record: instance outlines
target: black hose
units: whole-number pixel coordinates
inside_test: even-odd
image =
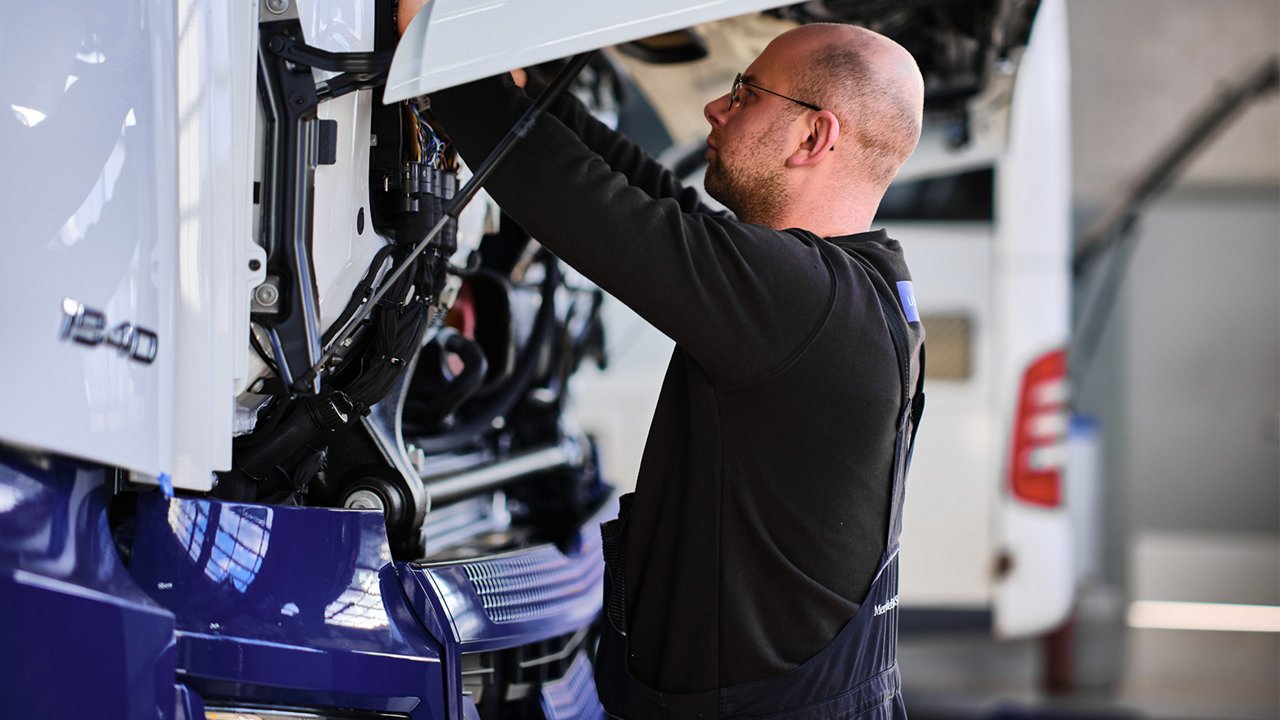
[[[495,419],[506,416],[526,393],[538,366],[538,360],[548,336],[555,324],[555,291],[560,283],[560,274],[554,259],[548,258],[546,262],[547,274],[543,282],[541,302],[534,329],[517,363],[516,369],[503,392],[497,393],[480,407],[473,410],[468,419],[439,435],[413,438],[414,445],[428,454],[445,452],[459,447],[492,430]]]
[[[375,280],[379,271],[387,259],[395,249],[395,245],[384,245],[376,253],[367,270],[365,275],[340,315],[330,326],[322,336],[322,343],[327,345],[332,337],[373,293]]]

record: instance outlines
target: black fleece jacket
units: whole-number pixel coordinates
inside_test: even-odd
[[[630,669],[637,679],[663,692],[699,692],[775,675],[794,667],[824,647],[859,607],[885,547],[889,516],[894,427],[902,392],[896,354],[873,284],[909,280],[900,245],[880,231],[826,239],[802,229],[775,230],[706,211],[696,195],[634,145],[599,123],[571,99],[561,99],[492,178],[487,189],[507,213],[556,254],[676,341],[637,477],[628,535],[626,598]],[[531,102],[503,76],[432,94],[431,106],[467,162],[476,168]]]

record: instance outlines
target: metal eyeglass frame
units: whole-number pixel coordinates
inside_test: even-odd
[[[744,85],[763,92],[779,97],[797,104],[814,111],[822,111],[822,108],[814,104],[799,100],[768,89],[744,79],[742,73],[737,73],[731,88],[729,98],[728,111],[732,110],[735,104],[739,102],[738,96],[740,89]]]

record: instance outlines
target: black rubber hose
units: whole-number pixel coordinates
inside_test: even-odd
[[[428,454],[449,451],[476,439],[491,430],[495,419],[507,416],[527,391],[538,366],[538,361],[548,336],[556,324],[554,294],[560,283],[560,274],[555,260],[549,257],[546,261],[547,273],[543,283],[541,303],[535,327],[523,352],[506,390],[496,394],[473,413],[471,417],[443,434],[412,438],[414,445]]]
[[[291,458],[297,450],[322,435],[333,432],[347,424],[353,408],[349,399],[343,393],[330,393],[305,399],[294,403],[289,415],[282,419],[269,438],[244,448],[236,456],[236,466],[239,471],[261,483],[275,467]]]

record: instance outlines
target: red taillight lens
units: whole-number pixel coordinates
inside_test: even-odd
[[[1013,425],[1012,452],[1010,463],[1010,488],[1013,496],[1028,503],[1050,507],[1057,507],[1062,503],[1061,482],[1067,454],[1067,405],[1069,397],[1065,351],[1057,350],[1042,355],[1029,365],[1024,375]]]

